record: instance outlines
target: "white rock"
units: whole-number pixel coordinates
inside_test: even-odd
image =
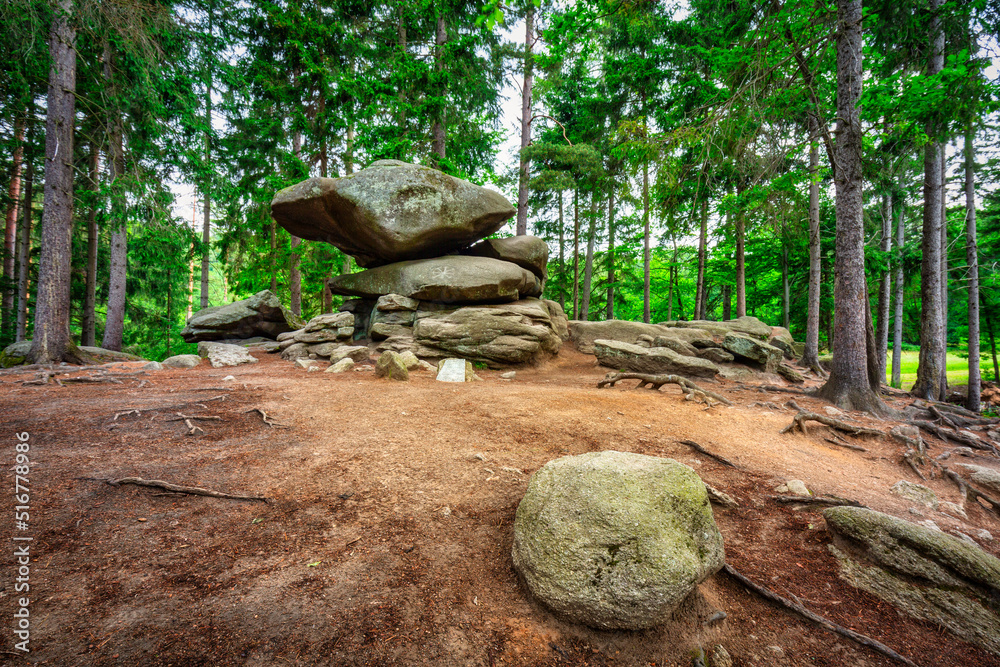
[[[300,358],[295,361],[296,365],[304,369],[308,369],[315,365],[316,363],[315,359],[304,358]]]
[[[803,496],[807,496],[812,495],[805,483],[800,480],[787,480],[786,485],[789,493],[794,495]]]
[[[142,366],[142,369],[147,370],[159,371],[163,369],[163,365],[156,361],[150,361]]]
[[[503,373],[499,376],[503,379],[514,379],[516,375],[516,371],[510,371],[508,372]]]
[[[904,480],[900,480],[890,488],[890,492],[912,501],[919,503],[932,509],[937,510],[939,506],[939,501],[934,491],[925,486]]]
[[[443,382],[466,382],[466,361],[463,359],[454,358],[444,359],[440,366],[436,379]]]
[[[257,363],[257,359],[251,355],[247,349],[241,346],[203,341],[198,344],[199,354],[207,357],[212,366],[216,368],[241,365],[247,363]]]
[[[824,406],[824,411],[828,416],[832,417],[836,417],[843,416],[843,412],[836,408],[831,406]]]
[[[224,383],[225,382],[229,382],[234,381],[236,380],[235,376],[231,375],[229,375],[223,378]]]
[[[955,503],[940,501],[939,511],[964,519],[968,519],[966,512],[962,506]]]
[[[177,355],[167,358],[162,362],[162,366],[169,368],[190,368],[197,367],[201,362],[201,357],[193,354],[185,354],[183,355]]]

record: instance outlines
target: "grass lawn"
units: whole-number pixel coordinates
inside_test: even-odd
[[[947,356],[947,373],[949,385],[964,385],[968,383],[968,359],[959,356],[950,350]],[[919,351],[903,351],[901,355],[901,381],[903,390],[909,390],[916,381]],[[892,354],[890,349],[887,362],[887,384],[891,380]]]

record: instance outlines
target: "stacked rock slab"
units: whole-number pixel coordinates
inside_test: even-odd
[[[366,271],[333,277],[327,282],[332,293],[352,297],[341,308],[341,316],[351,316],[355,337],[377,342],[379,351],[410,352],[421,357],[440,358],[456,356],[497,366],[534,362],[546,354],[556,354],[568,333],[565,315],[556,303],[540,300],[546,274],[548,247],[542,239],[524,236],[505,239],[485,239],[516,213],[514,207],[497,193],[426,167],[388,160],[375,162],[368,168],[341,179],[310,179],[279,192],[271,204],[276,222],[300,237],[329,242],[354,257]],[[284,355],[319,354],[305,340],[287,344]]]
[[[802,377],[790,367],[781,363],[782,357],[793,358],[800,346],[784,328],[767,326],[755,317],[745,316],[737,319],[722,322],[708,321],[672,321],[652,324],[615,320],[595,322],[573,321],[569,323],[570,338],[579,351],[596,355],[600,364],[612,369],[648,373],[674,373],[691,377],[742,377],[749,373],[777,373],[791,382],[802,382]]]
[[[318,316],[309,321],[302,329],[284,333],[277,337],[282,358],[293,360],[301,358],[332,358],[346,346],[349,346],[354,334],[354,316],[349,313],[338,312]],[[364,358],[367,359],[367,348],[364,348],[365,352]]]
[[[290,331],[302,326],[302,322],[282,305],[276,296],[268,290],[263,290],[249,298],[229,304],[202,309],[192,316],[181,333],[186,342],[216,341],[260,337],[267,339],[273,339],[280,334]]]

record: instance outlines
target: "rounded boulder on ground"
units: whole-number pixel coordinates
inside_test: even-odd
[[[644,629],[663,623],[700,582],[723,567],[725,557],[722,537],[714,521],[704,483],[693,470],[673,460],[629,453],[606,451],[555,459],[533,474],[515,517],[513,563],[533,596],[565,619],[600,629]]]

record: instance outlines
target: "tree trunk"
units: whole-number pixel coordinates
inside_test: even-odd
[[[651,276],[651,248],[649,210],[649,181],[648,160],[643,165],[643,188],[642,192],[643,202],[643,236],[644,246],[643,259],[644,277],[643,300],[643,322],[650,323],[651,319],[650,294]]]
[[[614,318],[615,267],[615,223],[614,218],[615,212],[614,189],[614,184],[612,183],[609,188],[609,209],[608,227],[609,233],[608,256],[608,279],[606,313],[606,319],[610,320]]]
[[[902,258],[905,235],[904,225],[905,217],[905,207],[901,201],[896,204],[899,209],[896,233],[896,250],[895,264],[896,268],[895,285],[894,323],[892,371],[892,386],[901,389],[901,365],[903,317],[904,273]]]
[[[941,381],[944,352],[942,344],[942,304],[941,273],[942,259],[941,255],[942,219],[941,214],[942,186],[940,160],[942,145],[936,141],[932,141],[925,146],[924,163],[924,194],[921,287],[921,336],[917,380],[911,391],[914,396],[930,400],[939,400],[943,389]],[[944,37],[939,14],[942,0],[929,0],[931,15],[930,27],[931,51],[927,70],[928,76],[942,72],[944,61]],[[937,136],[937,127],[927,127],[927,134],[933,138]]]
[[[598,212],[597,207],[598,197],[596,191],[591,195],[590,217],[588,231],[588,240],[584,272],[584,282],[582,304],[582,320],[589,320],[594,254],[596,221]]]
[[[998,363],[998,358],[993,325],[992,314],[991,310],[985,302],[983,292],[980,292],[980,297],[982,309],[982,314],[985,321],[987,333],[990,343],[994,372],[993,377],[995,382],[1000,382],[1000,363]]]
[[[559,241],[559,268],[561,276],[565,276],[565,250],[564,205],[564,191],[558,191]],[[559,297],[559,302],[564,311],[566,310],[565,296],[565,290],[560,290]]]
[[[12,332],[14,319],[15,251],[17,233],[17,220],[19,211],[22,165],[26,119],[26,115],[16,118],[14,135],[15,147],[11,156],[12,161],[11,176],[8,188],[9,202],[5,217],[3,271],[4,285],[2,301],[2,322],[0,322],[0,332],[4,341],[8,342]]]
[[[188,302],[186,314],[186,320],[190,320],[193,314],[194,296],[193,290],[194,284],[194,261],[196,250],[196,242],[192,239],[191,248],[191,253],[189,259],[188,284]],[[192,211],[192,230],[197,229],[197,199],[196,194],[193,196]]]
[[[677,251],[676,242],[673,238],[673,233],[671,233],[671,239],[674,246],[674,251],[672,260],[668,270],[668,297],[667,302],[668,306],[667,315],[667,321],[673,321],[673,297],[675,278],[675,268],[677,260]]]
[[[405,2],[400,1],[397,7],[397,43],[401,59],[405,62],[407,55],[408,41],[404,10],[406,6]],[[405,82],[401,79],[398,94],[398,104],[399,110],[398,121],[398,126],[400,134],[405,134],[407,113],[406,102],[407,96]]]
[[[109,142],[110,154],[109,158],[110,180],[112,191],[112,225],[109,279],[109,292],[104,333],[101,346],[106,349],[120,351],[123,343],[124,321],[127,285],[127,226],[124,196],[119,180],[124,173],[123,129],[120,115],[115,110]],[[109,67],[105,73],[111,73]]]
[[[532,108],[533,70],[534,17],[535,11],[534,2],[527,2],[525,13],[525,27],[524,77],[522,88],[521,147],[519,170],[518,196],[516,230],[516,235],[527,235],[527,212],[529,195],[528,186],[530,171],[529,162],[524,155],[525,150],[531,143],[531,132],[530,128]]]
[[[203,309],[209,306],[210,247],[211,241],[211,201],[209,195],[207,185],[203,193],[204,201],[202,233],[202,245],[203,249],[201,261],[200,300],[200,307]],[[208,141],[206,137],[206,146],[208,145]]]
[[[277,294],[278,289],[277,274],[277,229],[276,222],[271,217],[269,228],[270,256],[269,254],[270,272],[270,284],[269,288],[272,293]]]
[[[862,130],[859,105],[862,87],[862,0],[838,0],[837,61],[837,108],[838,124],[835,150],[837,169],[836,179],[836,278],[834,305],[835,326],[831,375],[818,393],[843,409],[864,410],[879,414],[885,413],[885,407],[873,389],[867,361],[870,338],[867,333],[866,318],[870,316],[864,262]]]
[[[439,8],[439,13],[436,24],[435,51],[434,57],[439,89],[438,95],[443,98],[446,91],[442,80],[444,68],[444,57],[443,48],[447,41],[446,24],[443,9]],[[432,152],[442,161],[446,156],[446,114],[443,101],[435,113],[432,128]]]
[[[731,320],[731,286],[727,284],[723,285],[721,290],[723,305],[723,316],[722,314],[723,321]]]
[[[702,201],[699,231],[699,239],[697,263],[696,298],[694,319],[698,320],[705,319],[705,306],[704,302],[705,296],[705,274],[707,251],[708,198],[707,197]]]
[[[746,316],[746,292],[745,269],[745,221],[741,202],[735,214],[736,222],[736,268],[737,318]],[[742,180],[737,183],[738,200],[741,200],[744,189]]]
[[[966,407],[970,410],[978,412],[981,406],[980,341],[978,261],[978,251],[975,196],[975,151],[974,140],[975,134],[971,122],[966,127],[964,151],[965,165],[966,227],[965,247],[968,276],[968,367],[969,375]]]
[[[949,285],[948,262],[947,189],[946,152],[943,146],[940,154],[942,191],[941,200],[941,296],[942,310],[941,343],[942,355],[940,364],[941,380],[939,400],[946,401],[948,385],[947,375],[948,317],[948,289]]]
[[[579,234],[580,229],[579,220],[579,208],[578,203],[579,195],[579,191],[577,188],[574,192],[573,210],[574,222],[573,245],[573,289],[572,293],[573,311],[573,319],[579,319],[580,312],[579,307]]]
[[[99,148],[91,141],[90,148],[90,160],[89,185],[94,196],[87,218],[87,261],[85,299],[81,327],[81,345],[92,346],[96,345],[96,278],[98,253],[97,198],[99,186]]]
[[[808,243],[809,255],[809,275],[805,349],[801,362],[803,366],[816,370],[820,368],[819,359],[820,300],[822,279],[821,270],[821,248],[819,206],[819,145],[817,136],[820,129],[817,117],[809,115],[809,130],[811,139],[809,165],[809,239]]]
[[[73,212],[73,147],[75,123],[76,31],[74,23],[75,5],[73,0],[59,0],[55,5],[49,36],[50,69],[46,108],[46,151],[40,263],[33,340],[29,356],[34,363],[58,363],[68,356],[72,345],[69,336],[71,247]]]
[[[789,274],[788,251],[788,247],[783,233],[782,246],[782,263],[783,307],[783,326],[787,331],[790,326],[790,291]]]
[[[880,365],[882,382],[885,382],[888,350],[889,315],[891,293],[891,276],[890,267],[888,266],[880,275],[877,308],[877,324],[876,339],[877,343],[876,358]],[[893,199],[891,193],[885,192],[883,196],[883,210],[880,248],[887,260],[891,251],[892,231],[892,217]]]
[[[26,161],[25,182],[22,220],[19,228],[20,238],[18,250],[18,275],[17,288],[18,292],[17,303],[16,341],[20,342],[26,339],[28,300],[28,292],[30,269],[30,256],[31,234],[33,219],[33,195],[34,167],[33,142],[34,128],[32,124],[28,132],[28,138],[29,148]]]

